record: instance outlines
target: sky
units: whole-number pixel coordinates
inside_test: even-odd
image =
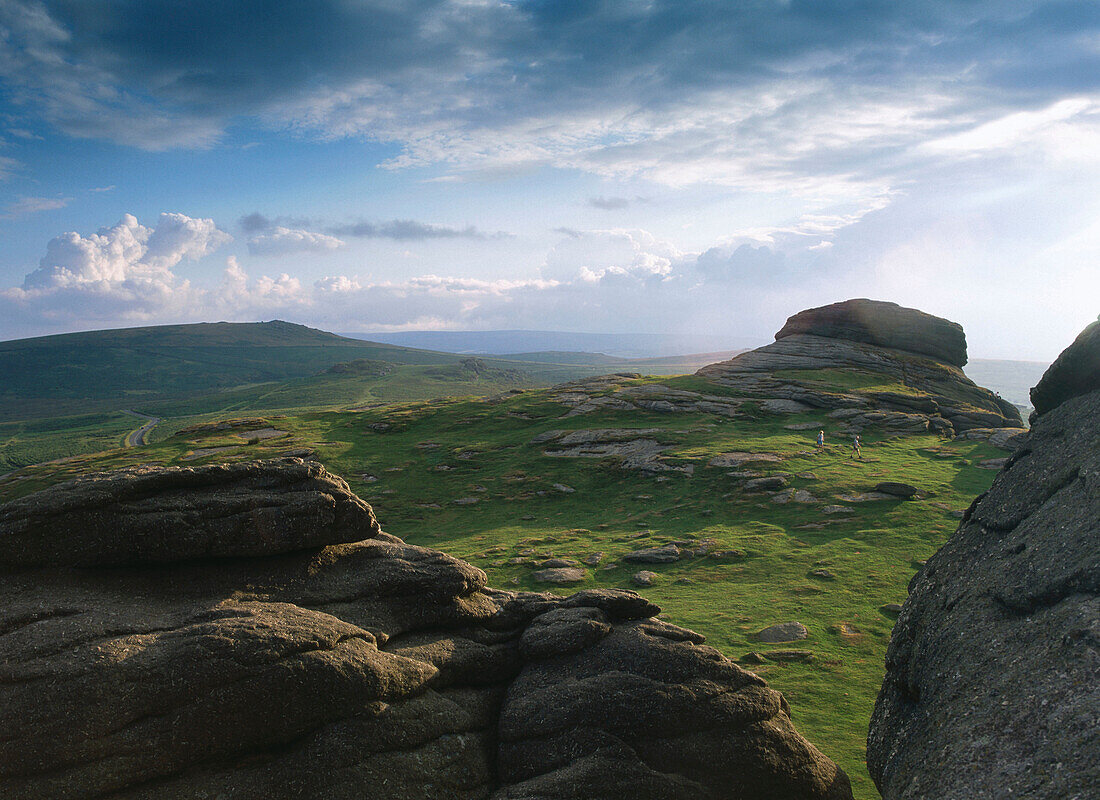
[[[616,0],[189,0],[0,0],[0,338],[163,323],[284,319],[336,331],[537,329],[590,332],[704,334],[765,341],[795,312],[855,296],[893,301],[961,322],[973,357],[1050,360],[1100,311],[1100,4],[1092,0]]]

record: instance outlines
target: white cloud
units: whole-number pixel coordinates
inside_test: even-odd
[[[299,253],[320,253],[340,249],[345,243],[340,239],[331,235],[300,229],[293,229],[277,226],[265,232],[257,235],[248,240],[248,250],[252,255],[277,256]]]
[[[64,208],[71,202],[71,198],[20,197],[20,199],[7,205],[4,210],[4,216],[10,218],[25,216],[46,211]]]

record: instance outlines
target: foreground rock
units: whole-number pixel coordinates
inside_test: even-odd
[[[101,475],[52,488],[0,509],[0,795],[6,798],[494,798],[851,798],[847,777],[793,729],[784,698],[682,628],[654,619],[659,609],[631,591],[590,590],[564,596],[493,591],[480,569],[436,551],[415,547],[380,532],[369,507],[318,466],[289,462]],[[298,497],[278,517],[270,510],[279,485]],[[45,536],[49,509],[58,509],[51,536]]]
[[[954,537],[917,573],[893,633],[886,660],[887,674],[873,714],[868,741],[868,766],[885,800],[936,797],[997,798],[1093,798],[1100,781],[1100,468],[1100,392],[1087,374],[1068,381],[1063,365],[1095,363],[1100,356],[1100,336],[1081,336],[1035,388],[1036,397],[1054,399],[1042,408],[1030,433],[985,494],[973,503]]]
[[[1066,349],[1050,367],[1038,385],[1031,390],[1031,397],[1035,418],[1055,408],[1070,397],[1100,389],[1100,318],[1084,330],[1077,338],[1072,346]]]

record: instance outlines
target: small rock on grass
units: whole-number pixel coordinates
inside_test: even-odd
[[[589,566],[595,566],[599,564],[604,557],[604,553],[600,552],[587,554],[583,560],[584,563]]]
[[[793,621],[770,626],[758,632],[755,638],[760,641],[770,643],[788,642],[808,638],[808,629],[801,623]]]
[[[836,576],[828,570],[819,568],[810,571],[809,576],[817,578],[824,580],[835,580]]]
[[[901,613],[902,609],[902,605],[897,603],[888,603],[880,607],[880,610],[888,614],[897,615]]]
[[[564,567],[562,568],[550,568],[537,571],[532,575],[533,579],[538,582],[559,584],[574,583],[583,581],[587,578],[587,574],[586,570],[575,567]]]
[[[888,481],[886,482],[881,482],[875,486],[873,491],[905,499],[910,499],[916,496],[919,491],[917,487],[905,483]]]
[[[636,586],[645,587],[652,586],[658,577],[658,574],[650,571],[639,571],[632,576],[631,580]]]
[[[647,548],[635,551],[623,556],[624,561],[635,563],[671,563],[679,560],[681,556],[680,548],[673,544],[663,546]]]
[[[750,651],[741,657],[740,661],[743,663],[758,665],[765,663],[765,658],[761,653],[754,651]]]
[[[574,488],[564,484],[558,483],[552,484],[552,488],[560,492],[570,494],[576,491]]]

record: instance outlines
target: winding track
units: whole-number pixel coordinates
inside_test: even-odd
[[[146,444],[146,437],[162,419],[158,418],[130,410],[125,409],[121,412],[146,420],[144,424],[127,435],[124,440],[124,447],[130,448],[140,446]]]

